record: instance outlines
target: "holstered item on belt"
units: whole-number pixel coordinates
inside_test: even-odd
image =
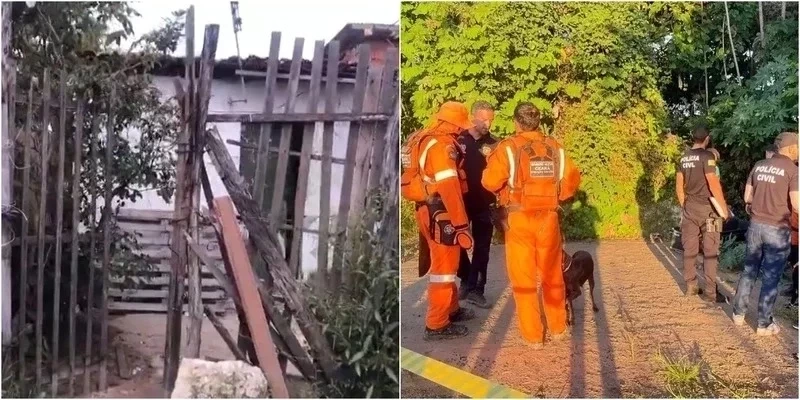
[[[428,243],[423,234],[419,231],[419,246],[418,269],[419,277],[422,277],[426,275],[430,269],[431,263],[430,250],[428,246]]]
[[[706,222],[706,232],[713,233],[717,233],[722,232],[723,228],[723,219],[716,217],[711,217],[706,219],[705,224]]]
[[[427,202],[430,219],[430,235],[434,242],[440,244],[448,246],[457,245],[456,236],[456,229],[452,223],[451,218],[445,207],[443,202],[439,196],[434,196]]]

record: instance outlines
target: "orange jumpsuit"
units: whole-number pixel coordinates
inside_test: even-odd
[[[459,132],[455,131],[451,133],[433,133],[421,141],[420,145],[423,150],[418,161],[422,166],[422,173],[426,180],[434,185],[436,193],[440,196],[455,230],[467,232],[468,221],[463,201],[463,193],[467,187],[458,163],[460,155],[455,135]],[[428,309],[426,319],[426,327],[433,330],[441,329],[450,325],[450,315],[458,311],[459,307],[457,295],[456,278],[461,248],[458,244],[449,246],[437,243],[431,236],[429,206],[421,205],[416,212],[417,224],[430,249],[431,265],[429,273],[428,300]]]
[[[562,334],[566,331],[565,288],[561,267],[562,247],[557,204],[574,196],[580,183],[580,174],[574,163],[563,153],[563,147],[554,140],[545,138],[540,132],[522,132],[499,143],[488,159],[488,164],[482,176],[482,184],[489,191],[498,193],[501,200],[505,198],[510,202],[508,217],[508,229],[505,234],[507,268],[517,311],[521,334],[528,342],[543,343],[544,337],[539,305],[538,282],[542,284],[542,294],[548,331],[552,334]],[[530,193],[525,186],[516,153],[529,140],[544,140],[559,151],[562,159],[558,173],[560,177],[558,188],[552,188],[554,206],[547,209],[528,209],[521,196],[536,197],[542,193]]]

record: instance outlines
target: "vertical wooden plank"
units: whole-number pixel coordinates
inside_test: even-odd
[[[289,267],[298,277],[302,261],[300,255],[301,242],[303,234],[301,230],[304,221],[306,200],[308,187],[311,153],[316,123],[307,123],[304,127],[296,194],[294,208],[294,220],[292,240],[289,256]],[[308,99],[308,113],[317,113],[320,94],[324,52],[324,41],[316,41],[312,65],[309,101]]]
[[[182,220],[185,194],[185,184],[190,138],[189,128],[192,124],[192,101],[195,92],[194,85],[194,67],[195,13],[194,6],[190,6],[187,12],[185,30],[186,39],[185,68],[186,91],[182,106],[183,119],[185,123],[179,137],[176,172],[176,188],[174,198],[174,215],[177,219],[173,224],[173,229],[170,242],[174,251],[170,261],[171,269],[168,291],[167,304],[167,316],[166,337],[164,361],[164,375],[162,385],[165,397],[169,397],[176,379],[180,354],[182,322],[182,312],[186,255],[185,242],[180,232],[186,225]]]
[[[355,199],[350,206],[348,223],[350,227],[359,220],[365,208],[367,196],[367,185],[371,159],[370,155],[376,139],[379,121],[362,123],[359,131],[356,154],[351,199]],[[373,65],[370,61],[367,76],[367,82],[363,104],[361,112],[372,113],[378,112],[379,105],[380,83],[386,65]],[[357,257],[358,251],[353,251],[353,257]]]
[[[104,199],[105,203],[104,212],[105,216],[103,230],[103,264],[101,281],[102,291],[101,316],[101,329],[100,352],[101,358],[99,376],[99,391],[107,391],[108,384],[107,377],[108,355],[108,287],[111,250],[111,234],[113,213],[112,206],[112,187],[113,175],[112,166],[113,160],[115,115],[114,110],[116,100],[116,87],[112,86],[108,104],[106,135],[106,148],[104,178]]]
[[[194,65],[194,39],[191,44],[191,53],[187,48],[187,55],[191,54],[192,60],[191,65],[187,64],[185,72],[188,88],[184,102],[184,111],[188,117],[188,122],[185,128],[189,131],[187,136],[191,145],[187,150],[192,153],[188,156],[187,166],[191,171],[184,182],[184,197],[190,197],[189,204],[185,203],[186,199],[174,199],[184,203],[181,207],[183,214],[174,214],[184,221],[189,218],[189,230],[196,238],[200,235],[197,226],[197,216],[200,187],[197,183],[203,158],[203,151],[200,136],[197,131],[197,104],[198,98],[196,77]],[[184,350],[184,357],[195,358],[200,357],[200,331],[202,327],[203,319],[202,290],[200,278],[200,266],[196,256],[187,249],[185,239],[181,234],[181,240],[175,243],[180,246],[177,250],[183,260],[188,260],[187,281],[189,320],[186,329],[186,346]],[[205,57],[207,43],[204,42],[201,56]],[[183,308],[183,300],[178,300],[179,310]],[[202,59],[200,67],[202,72],[204,59]],[[176,277],[183,282],[183,276]],[[194,21],[192,21],[192,31],[194,31]],[[173,225],[173,229],[178,229],[177,225]]]
[[[29,218],[22,218],[22,225],[20,279],[18,323],[19,351],[19,368],[20,378],[24,379],[25,375],[26,365],[27,334],[24,334],[27,324],[27,308],[29,253]],[[28,92],[27,105],[27,115],[26,115],[23,162],[22,210],[27,215],[34,215],[33,208],[30,204],[30,172],[32,167],[31,162],[31,143],[33,139],[33,134],[32,130],[34,86],[32,82]]]
[[[250,330],[254,333],[253,338],[260,367],[264,372],[273,391],[273,396],[277,398],[288,398],[288,391],[278,360],[275,350],[275,346],[269,333],[269,326],[261,299],[256,286],[256,279],[248,257],[243,238],[236,222],[233,203],[229,197],[215,198],[215,213],[222,228],[224,242],[228,252],[229,262],[233,269],[233,275],[246,316]]]
[[[198,215],[199,209],[200,169],[203,164],[204,143],[206,120],[210,98],[219,29],[219,25],[206,25],[205,29],[197,93],[194,100],[192,113],[197,113],[193,117],[194,126],[191,127],[191,135],[194,139],[193,156],[191,160],[192,174],[187,187],[191,192],[192,199],[189,208],[190,225],[194,239],[199,242]],[[187,345],[185,358],[198,358],[200,354],[201,336],[203,317],[201,275],[198,257],[194,252],[189,252],[190,265],[188,278],[189,288],[189,325],[187,333]],[[185,247],[183,251],[189,251]]]
[[[323,147],[322,151],[320,204],[318,244],[318,274],[320,287],[331,283],[327,280],[328,270],[330,208],[332,165],[334,122],[325,122],[323,128]],[[338,65],[340,46],[339,41],[333,41],[328,44],[325,102],[325,113],[336,113],[338,80]]]
[[[16,100],[16,74],[15,61],[11,53],[11,5],[2,4],[2,44],[3,48],[2,61],[2,111],[2,142],[2,207],[10,207],[14,201],[14,144],[16,137],[16,120],[15,116]],[[2,286],[2,290],[0,290],[2,314],[0,325],[3,346],[10,345],[13,337],[12,326],[12,278],[11,251],[3,251],[0,255],[0,271]],[[2,243],[6,243],[13,239],[11,229],[2,229]]]
[[[337,233],[336,244],[334,248],[333,263],[332,267],[334,275],[331,280],[334,289],[339,289],[342,277],[342,270],[349,211],[351,206],[351,196],[352,192],[359,132],[361,124],[356,122],[351,122],[348,139],[342,185],[340,204],[337,219],[336,229]],[[353,94],[353,103],[351,111],[354,115],[362,112],[367,80],[367,75],[370,56],[368,44],[361,44],[358,48],[359,59],[357,67],[355,88]]]
[[[398,95],[397,90],[394,85],[394,78],[397,68],[397,63],[398,55],[396,51],[388,51],[386,62],[381,79],[379,102],[377,111],[383,113],[392,113],[392,104],[394,99]],[[375,136],[371,162],[368,189],[372,190],[380,186],[380,181],[383,171],[385,156],[384,151],[387,141],[386,134],[390,128],[389,123],[380,123],[377,130],[374,132]]]
[[[60,326],[61,281],[63,240],[63,207],[65,161],[66,139],[66,71],[62,69],[60,73],[59,105],[60,113],[58,135],[59,141],[58,170],[56,192],[57,199],[56,208],[55,256],[53,318],[53,329],[51,354],[53,354],[51,368],[51,393],[54,398],[58,396],[58,371]]]
[[[289,149],[293,125],[290,122],[282,126],[281,138],[279,146],[278,163],[275,171],[275,175],[270,212],[270,218],[274,226],[282,226],[284,221],[279,221],[279,216],[284,205],[284,194],[289,154]],[[287,97],[285,108],[285,113],[292,113],[295,106],[299,81],[300,70],[303,59],[302,55],[304,44],[304,38],[296,38],[294,46],[293,57],[289,77]]]
[[[94,315],[95,291],[95,282],[97,235],[97,222],[98,172],[100,159],[98,153],[98,144],[100,136],[100,128],[99,107],[94,107],[91,133],[90,156],[90,190],[91,202],[89,207],[92,211],[89,216],[89,223],[88,230],[90,235],[89,276],[87,294],[87,304],[86,311],[89,316]],[[93,322],[94,318],[87,318],[85,336],[84,372],[83,379],[83,394],[87,395],[92,392],[91,383],[91,379],[90,366],[92,358],[93,332]]]
[[[269,158],[269,151],[271,134],[272,128],[271,124],[261,124],[260,131],[257,156],[256,157],[256,168],[253,189],[253,195],[259,207],[263,207],[264,193],[264,189],[266,182],[266,170]],[[274,100],[279,62],[279,56],[281,32],[272,32],[270,46],[270,51],[267,63],[267,75],[265,83],[265,98],[263,111],[264,115],[273,114]]]
[[[76,351],[76,340],[75,309],[77,305],[78,256],[79,248],[79,233],[81,189],[81,182],[82,148],[84,121],[84,100],[81,96],[77,102],[77,108],[75,116],[75,130],[73,154],[74,154],[72,177],[72,229],[70,283],[69,322],[69,354],[70,372],[68,392],[68,397],[74,397],[75,393]]]
[[[35,387],[38,391],[42,386],[43,335],[44,301],[44,292],[45,238],[47,202],[47,181],[49,161],[49,143],[50,101],[51,97],[50,88],[50,70],[45,68],[43,79],[43,113],[41,129],[41,162],[40,167],[41,175],[38,219],[37,268],[37,294],[35,360],[36,370]]]

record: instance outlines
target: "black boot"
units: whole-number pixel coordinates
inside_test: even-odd
[[[466,326],[453,324],[452,323],[447,326],[443,328],[434,330],[426,327],[423,339],[426,341],[443,340],[451,339],[466,336],[468,333],[468,329]]]
[[[475,314],[474,310],[467,308],[461,307],[461,308],[449,316],[451,322],[458,322],[467,321],[475,318]]]
[[[486,299],[483,294],[479,293],[475,291],[471,291],[467,296],[467,301],[472,304],[478,307],[486,309],[490,308],[491,306]]]

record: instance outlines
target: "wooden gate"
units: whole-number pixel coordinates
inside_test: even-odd
[[[114,107],[115,93],[93,95],[68,86],[69,74],[64,70],[53,72],[45,70],[38,83],[33,81],[16,93],[9,109],[8,127],[12,144],[15,213],[4,214],[4,223],[13,226],[14,239],[10,243],[13,287],[11,301],[15,313],[13,321],[16,372],[23,382],[33,383],[33,387],[55,397],[75,396],[81,374],[84,395],[94,391],[97,384],[102,391],[108,387],[108,303],[109,283],[113,275],[111,264],[112,242],[118,238],[114,232],[112,205]],[[82,174],[88,176],[89,190],[83,191]],[[82,203],[87,211],[88,220],[80,217]],[[4,353],[4,362],[11,362]]]
[[[397,107],[398,85],[397,68],[398,55],[396,47],[387,51],[384,62],[373,62],[370,44],[362,44],[357,47],[358,61],[356,65],[340,64],[340,42],[314,42],[314,58],[311,63],[307,90],[300,92],[301,72],[309,70],[302,57],[305,39],[295,39],[284,104],[279,104],[276,98],[281,32],[272,32],[267,72],[241,71],[240,74],[265,76],[266,90],[262,114],[208,114],[208,122],[241,122],[241,142],[227,140],[242,147],[241,175],[252,180],[251,192],[270,220],[287,239],[287,256],[290,268],[300,277],[302,258],[300,250],[304,239],[317,239],[315,280],[332,289],[338,288],[342,281],[342,269],[345,264],[345,247],[349,223],[360,217],[365,207],[368,193],[380,187],[387,133],[391,128],[390,120]],[[346,148],[344,157],[334,157],[335,126],[345,132]],[[319,213],[308,218],[310,188],[319,190]],[[334,167],[341,168],[341,188],[333,187]],[[295,185],[287,186],[287,177],[293,166],[297,168]],[[319,163],[320,174],[317,179],[311,179],[312,163]],[[339,193],[338,207],[331,207],[332,194]],[[321,138],[322,148],[314,152],[315,136]],[[342,102],[345,93],[351,94],[349,104]],[[328,257],[333,246],[332,260]]]

